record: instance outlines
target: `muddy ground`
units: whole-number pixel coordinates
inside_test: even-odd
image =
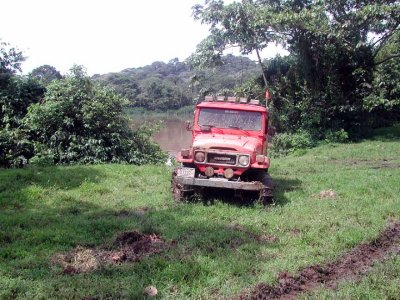
[[[278,277],[278,283],[275,285],[270,285],[263,283],[257,285],[251,294],[243,294],[238,296],[238,299],[295,299],[297,295],[323,286],[327,288],[335,288],[337,284],[345,280],[356,280],[369,271],[374,263],[383,261],[392,255],[400,255],[400,220],[389,225],[374,241],[367,243],[359,244],[336,260],[326,265],[313,265],[302,269],[298,275],[291,274],[287,272],[280,273]]]
[[[90,272],[95,270],[103,265],[110,264],[117,264],[123,262],[137,262],[145,257],[160,253],[171,245],[154,233],[150,234],[144,234],[138,231],[134,230],[121,233],[117,236],[111,246],[106,247],[92,248],[77,247],[66,254],[57,254],[52,259],[53,263],[62,267],[64,274],[70,274]]]

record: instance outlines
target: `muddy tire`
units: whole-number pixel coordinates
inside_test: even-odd
[[[171,191],[176,202],[182,202],[188,200],[189,192],[187,191],[187,187],[176,182],[176,178],[177,172],[175,169],[172,174],[171,187]]]
[[[266,172],[260,172],[258,181],[262,182],[262,183],[264,187],[259,193],[259,202],[264,205],[268,205],[273,203],[273,183],[272,179],[268,173]]]

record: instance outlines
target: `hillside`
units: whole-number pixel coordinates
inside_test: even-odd
[[[176,58],[167,63],[161,62],[155,62],[150,65],[138,68],[129,68],[117,73],[110,73],[102,75],[94,75],[93,79],[103,84],[114,87],[117,92],[127,97],[130,101],[130,106],[137,107],[142,107],[150,109],[175,109],[193,103],[193,99],[199,94],[221,91],[225,89],[231,89],[249,79],[260,75],[260,70],[256,63],[248,58],[230,55],[228,55],[222,58],[222,65],[215,68],[202,71],[193,70],[186,62],[181,62]]]
[[[219,199],[210,198],[206,203],[174,203],[170,191],[170,170],[165,166],[136,166],[115,164],[82,166],[35,168],[0,170],[0,299],[67,298],[116,298],[133,299],[142,298],[144,289],[151,285],[156,287],[161,298],[188,299],[217,299],[258,294],[273,291],[283,284],[297,284],[292,276],[301,273],[306,280],[303,298],[358,299],[397,299],[400,274],[400,260],[393,250],[400,240],[399,220],[400,216],[400,127],[378,130],[374,138],[357,143],[323,145],[294,156],[273,159],[270,171],[276,185],[275,204],[264,208],[254,203],[235,203],[229,196]],[[369,273],[361,277],[359,273],[351,277],[347,265]],[[351,256],[361,252],[362,259],[356,259],[357,265],[351,265]],[[330,283],[325,286],[309,277],[319,271],[317,279]],[[388,225],[391,229],[380,235]]]

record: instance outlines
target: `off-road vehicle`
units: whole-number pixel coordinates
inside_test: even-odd
[[[203,102],[196,105],[193,124],[187,122],[187,129],[192,131],[192,143],[190,149],[183,149],[178,153],[177,160],[182,165],[174,170],[172,176],[172,190],[174,197],[177,201],[183,200],[197,191],[201,192],[205,189],[229,189],[234,190],[236,195],[240,195],[244,192],[257,194],[261,202],[266,203],[270,202],[272,198],[272,181],[268,173],[270,160],[267,156],[269,115],[267,108],[260,105],[258,100],[248,100],[244,98],[206,96]]]

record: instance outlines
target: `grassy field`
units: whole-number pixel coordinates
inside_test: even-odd
[[[240,205],[226,198],[206,203],[174,203],[170,194],[170,169],[164,166],[149,166],[109,165],[33,168],[14,170],[0,170],[0,299],[107,298],[143,298],[143,289],[151,284],[158,289],[158,297],[164,299],[215,299],[228,298],[253,289],[259,282],[274,283],[279,272],[286,271],[295,273],[300,269],[311,264],[329,262],[357,244],[373,240],[385,227],[389,221],[400,219],[400,127],[379,130],[374,138],[359,143],[324,145],[293,156],[273,160],[270,172],[276,186],[276,203],[265,208],[257,204]],[[89,272],[69,274],[53,258],[77,249],[113,249],[117,235],[133,229],[146,234],[156,233],[167,245],[160,254],[143,257],[140,261],[104,264]],[[345,282],[336,291],[319,289],[303,297],[320,299],[353,298],[400,299],[397,288],[400,283],[400,262],[398,256],[373,267],[371,273],[358,283]]]

